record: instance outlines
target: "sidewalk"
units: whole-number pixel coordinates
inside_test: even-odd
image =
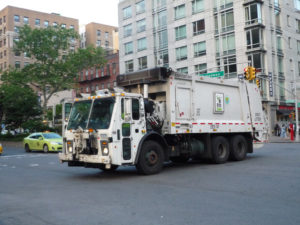
[[[278,136],[273,136],[273,134],[270,138],[269,143],[296,143],[300,143],[299,141],[297,142],[295,140],[293,141],[290,140],[290,137],[283,138]]]

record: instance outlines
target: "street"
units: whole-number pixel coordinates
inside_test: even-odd
[[[25,153],[21,147],[4,147],[4,152],[0,159],[0,225],[16,225],[23,224],[27,225],[54,224],[91,225],[95,224],[112,225],[120,224],[125,225],[176,225],[198,224],[215,225],[244,225],[248,224],[279,225],[287,224],[292,225],[300,224],[300,144],[270,143],[250,154],[245,161],[228,163],[219,165],[203,162],[192,161],[186,164],[180,164],[166,163],[163,171],[159,175],[146,176],[138,175],[134,167],[120,167],[117,171],[110,173],[104,173],[97,169],[71,168],[59,163],[57,153]]]

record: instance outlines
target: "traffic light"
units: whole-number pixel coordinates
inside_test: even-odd
[[[244,69],[244,75],[246,80],[250,80],[250,81],[255,79],[256,77],[256,69],[253,67],[249,66],[245,68]]]
[[[257,77],[256,79],[256,83],[258,88],[260,88],[260,81]]]

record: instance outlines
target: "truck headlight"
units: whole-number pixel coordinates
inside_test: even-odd
[[[73,151],[73,143],[71,141],[67,141],[67,152],[72,153]]]
[[[103,150],[103,154],[106,155],[108,155],[109,151],[108,152],[108,148],[104,148]]]
[[[102,141],[100,142],[101,144],[102,155],[105,156],[109,155],[108,142],[106,141]]]

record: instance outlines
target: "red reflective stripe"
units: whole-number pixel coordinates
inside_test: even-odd
[[[209,123],[207,124],[212,125],[214,123]]]
[[[233,123],[229,123],[229,125],[233,125]]]
[[[222,125],[226,125],[228,123],[222,123]]]
[[[245,125],[245,123],[241,123],[241,125]]]
[[[201,125],[205,125],[207,123],[200,123]]]
[[[235,123],[235,125],[239,125],[239,123]]]
[[[197,125],[197,123],[192,123],[193,125]]]
[[[176,125],[180,125],[180,123],[176,123]]]

